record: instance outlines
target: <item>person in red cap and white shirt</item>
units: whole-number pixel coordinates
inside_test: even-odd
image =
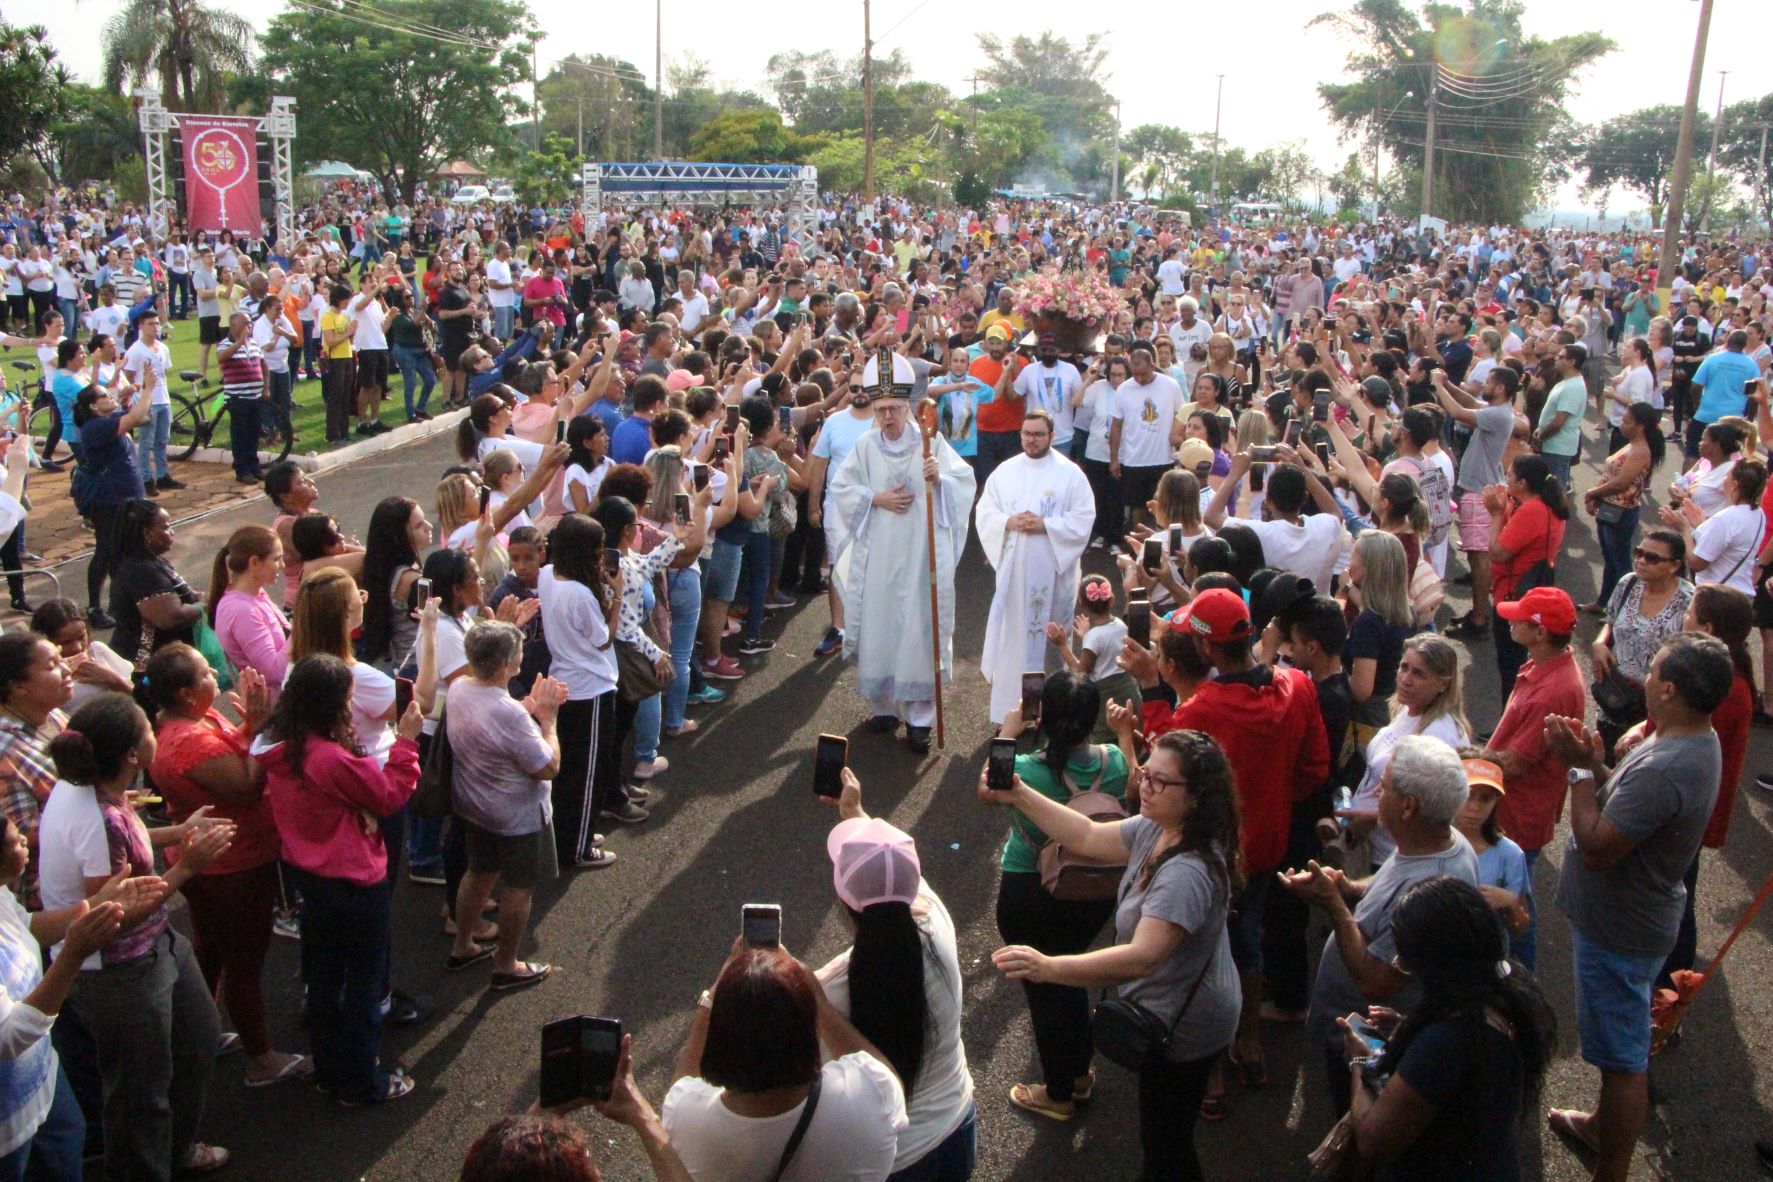
[[[1260,1042],[1261,968],[1261,924],[1268,889],[1286,856],[1293,805],[1322,786],[1330,769],[1330,754],[1314,681],[1303,670],[1271,667],[1254,656],[1251,614],[1240,594],[1216,587],[1199,594],[1188,607],[1173,614],[1167,627],[1192,635],[1202,661],[1218,671],[1165,720],[1149,727],[1148,741],[1173,730],[1198,730],[1217,740],[1234,772],[1242,820],[1241,844],[1249,884],[1232,903],[1231,949],[1242,979],[1242,1013],[1232,1053],[1246,1080],[1266,1079]],[[1143,686],[1155,680],[1157,670],[1135,654],[1130,670]],[[1209,1086],[1209,1096],[1216,1098],[1224,1088]]]
[[[1511,637],[1528,651],[1528,659],[1518,673],[1501,718],[1487,745],[1485,757],[1500,766],[1509,788],[1496,807],[1502,830],[1524,850],[1530,871],[1543,848],[1553,840],[1568,791],[1565,765],[1544,743],[1544,721],[1548,715],[1582,717],[1586,703],[1587,687],[1569,646],[1578,615],[1569,593],[1554,587],[1533,588],[1518,600],[1497,603],[1495,615],[1508,623]],[[1536,922],[1514,944],[1520,959],[1530,969],[1535,966]]]
[[[831,1006],[887,1057],[903,1083],[908,1125],[898,1132],[893,1172],[916,1169],[916,1176],[940,1179],[969,1177],[976,1157],[976,1116],[972,1084],[961,1033],[963,998],[956,929],[948,910],[922,876],[913,837],[882,820],[870,818],[862,808],[860,780],[846,767],[842,773],[842,793],[835,801],[841,818],[826,840],[836,893],[848,910],[858,939],[815,973]],[[912,972],[920,973],[921,989],[910,988]]]

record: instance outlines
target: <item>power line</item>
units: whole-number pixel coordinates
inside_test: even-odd
[[[909,20],[929,2],[929,0],[920,0],[915,6],[889,28],[878,38],[874,39],[874,46],[877,50],[889,36]]]

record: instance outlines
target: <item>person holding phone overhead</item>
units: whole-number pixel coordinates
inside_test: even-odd
[[[1054,419],[1044,410],[1033,406],[1025,413],[1021,431],[1022,454],[1000,463],[987,480],[976,507],[976,523],[984,553],[997,574],[980,667],[991,688],[990,720],[997,725],[1020,699],[1022,675],[1046,671],[1048,624],[1069,625],[1077,599],[1081,558],[1096,519],[1094,497],[1087,478],[1077,465],[1054,449]]]

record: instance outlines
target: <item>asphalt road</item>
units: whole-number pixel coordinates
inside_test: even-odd
[[[966,989],[965,1043],[979,1097],[979,1179],[1099,1180],[1137,1175],[1137,1102],[1131,1077],[1103,1061],[1099,1098],[1081,1120],[1056,1125],[1009,1106],[1009,1085],[1035,1076],[1031,1042],[1022,995],[993,971],[988,954],[999,945],[993,914],[1003,816],[976,803],[972,790],[990,733],[977,661],[992,580],[974,544],[958,573],[958,688],[948,696],[948,749],[923,757],[860,729],[867,712],[840,660],[810,656],[828,620],[821,601],[777,613],[775,652],[743,660],[751,673],[723,706],[699,709],[700,733],[664,745],[672,770],[655,781],[651,821],[610,834],[618,865],[564,879],[538,897],[527,955],[557,966],[543,986],[494,1000],[481,969],[445,976],[440,888],[401,884],[395,899],[395,980],[435,1004],[429,1020],[386,1036],[384,1058],[407,1065],[420,1084],[412,1096],[380,1108],[347,1111],[302,1085],[247,1092],[238,1057],[220,1063],[203,1134],[235,1154],[228,1178],[438,1180],[454,1178],[466,1146],[496,1116],[525,1109],[535,1098],[540,1024],[575,1012],[619,1017],[634,1035],[641,1086],[659,1103],[700,990],[712,983],[747,901],[782,903],[785,943],[815,967],[849,940],[822,843],[834,815],[811,799],[809,770],[818,733],[848,734],[867,808],[916,836],[925,874],[956,918]],[[1657,1102],[1632,1177],[1687,1180],[1755,1177],[1750,1138],[1773,1135],[1773,1084],[1756,1072],[1773,1042],[1773,921],[1763,916],[1742,939],[1688,1018],[1682,1045],[1658,1060],[1653,1073]],[[1270,1027],[1265,1036],[1272,1082],[1260,1092],[1231,1091],[1232,1117],[1198,1135],[1209,1179],[1303,1178],[1303,1159],[1329,1125],[1320,1067],[1297,1031]],[[1700,880],[1700,954],[1709,957],[1773,868],[1767,833],[1773,802],[1753,786],[1754,770],[1773,765],[1773,739],[1757,729],[1728,846],[1706,856]],[[442,439],[322,475],[323,508],[360,533],[376,500],[398,489],[424,503],[450,456]],[[1560,1054],[1545,1085],[1545,1105],[1589,1105],[1597,1076],[1576,1057],[1567,924],[1552,906],[1541,907],[1540,972],[1561,1025]],[[206,583],[213,551],[236,525],[273,516],[261,499],[179,527],[176,558],[193,585]],[[296,943],[276,939],[265,974],[277,1045],[302,1050]],[[1588,1177],[1586,1168],[1533,1117],[1524,1131],[1525,1176],[1563,1181]],[[1569,531],[1560,582],[1581,601],[1592,597],[1600,560],[1588,519]],[[631,1133],[585,1113],[608,1178],[649,1176]],[[1477,642],[1466,697],[1473,724],[1487,732],[1500,713],[1491,647]],[[1549,898],[1560,858],[1549,850],[1536,879],[1541,899]],[[1591,443],[1578,483],[1595,478]],[[79,565],[63,569],[64,584],[78,587]],[[1584,618],[1581,654],[1595,626]]]

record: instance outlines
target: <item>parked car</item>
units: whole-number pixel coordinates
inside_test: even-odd
[[[459,188],[451,199],[452,204],[459,205],[472,205],[487,202],[490,196],[486,187],[481,185],[464,185]]]
[[[491,192],[489,200],[494,204],[504,205],[514,203],[517,199],[513,189],[510,185],[500,185]]]

